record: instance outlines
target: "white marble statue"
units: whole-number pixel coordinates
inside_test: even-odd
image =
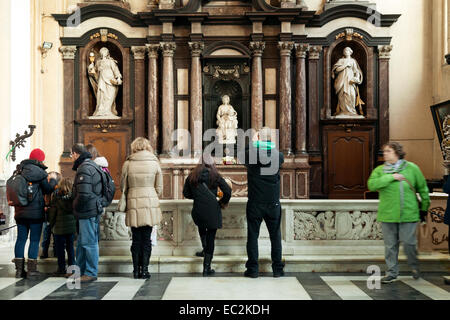
[[[236,143],[237,129],[238,126],[237,113],[234,108],[230,104],[230,99],[228,95],[224,95],[222,98],[222,105],[220,105],[216,116],[218,128],[216,130],[217,135],[219,138],[219,144],[232,144]]]
[[[88,72],[91,84],[92,84],[97,101],[96,109],[92,117],[88,118],[115,119],[119,119],[116,107],[116,102],[115,102],[119,88],[117,87],[122,84],[122,77],[116,61],[112,58],[111,59],[109,51],[105,46],[99,50],[100,58],[94,63],[91,58],[91,63],[88,68]]]
[[[362,107],[364,103],[361,99],[359,94],[359,90],[357,86],[363,82],[363,75],[360,67],[357,61],[351,57],[353,53],[352,49],[347,46],[344,50],[344,56],[333,66],[332,73],[332,79],[336,79],[334,85],[338,99],[338,103],[335,114],[337,118],[364,118]],[[358,106],[359,114],[356,109]]]

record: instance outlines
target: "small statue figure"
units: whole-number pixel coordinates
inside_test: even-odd
[[[219,138],[219,144],[236,144],[237,128],[238,126],[237,113],[234,108],[230,104],[230,99],[228,95],[224,95],[222,98],[222,104],[219,108],[216,116],[218,128],[216,130],[217,135]]]
[[[363,83],[363,74],[357,61],[351,57],[353,53],[352,49],[347,46],[344,50],[344,57],[338,60],[338,62],[333,66],[332,73],[332,79],[336,79],[334,85],[338,99],[338,103],[336,111],[336,117],[364,118],[362,107],[364,103],[361,99],[357,85]],[[359,115],[356,109],[358,105],[360,113]]]
[[[116,102],[115,102],[119,88],[117,87],[122,84],[122,76],[117,65],[117,61],[110,57],[109,51],[105,46],[99,50],[100,58],[94,64],[93,59],[93,53],[91,53],[91,63],[88,67],[88,73],[91,84],[92,84],[97,101],[96,109],[92,117],[88,118],[119,119],[116,107]]]

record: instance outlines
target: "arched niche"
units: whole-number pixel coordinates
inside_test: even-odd
[[[125,80],[130,78],[130,68],[129,61],[130,49],[123,47],[119,41],[113,38],[108,36],[107,41],[103,41],[100,37],[95,37],[88,42],[85,46],[80,48],[80,62],[79,66],[80,86],[80,107],[77,115],[79,119],[86,119],[94,113],[96,106],[96,99],[87,72],[90,62],[89,58],[92,51],[97,57],[99,51],[102,47],[106,47],[110,52],[111,57],[117,61],[119,69],[122,75],[123,83],[119,88],[116,100],[116,106],[119,116],[123,119],[128,119],[132,117],[129,104],[130,96],[130,84]],[[110,34],[114,36],[114,31],[110,29]],[[96,31],[89,32],[95,35]]]
[[[350,46],[353,52],[352,57],[358,62],[363,74],[363,80],[362,84],[358,86],[361,98],[365,104],[362,107],[364,115],[366,119],[377,119],[376,111],[374,108],[374,93],[376,88],[374,86],[374,51],[373,47],[369,47],[364,41],[362,36],[355,30],[352,36],[345,36],[341,33],[336,32],[337,40],[333,42],[330,46],[324,49],[324,103],[321,115],[322,119],[329,119],[335,114],[338,101],[337,95],[335,91],[334,84],[335,79],[332,79],[332,69],[334,65],[339,59],[343,57],[343,49]],[[357,105],[358,114],[359,109]]]
[[[212,105],[211,114],[214,118],[214,128],[218,128],[216,121],[215,121],[219,106],[222,104],[222,100],[221,100],[224,95],[228,95],[230,98],[230,103],[234,108],[237,113],[238,125],[241,129],[244,122],[244,112],[242,103],[243,101],[243,91],[241,85],[238,81],[232,80],[228,81],[222,80],[216,80],[212,86],[212,93],[211,98],[216,102]]]

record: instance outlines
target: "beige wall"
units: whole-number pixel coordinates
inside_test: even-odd
[[[446,0],[373,0],[377,5],[377,10],[385,14],[398,13],[402,15],[389,31],[394,48],[391,54],[390,71],[390,130],[392,139],[399,141],[405,145],[408,159],[418,163],[427,178],[439,178],[443,172],[440,164],[442,159],[436,140],[432,118],[428,106],[450,98],[450,68],[443,65],[443,58],[440,53],[447,45],[446,38],[449,34],[439,30],[444,24],[444,15],[438,16],[433,8],[440,7]],[[57,0],[53,1],[35,0],[35,7],[32,15],[34,32],[33,53],[33,77],[32,96],[33,118],[40,129],[34,138],[34,146],[42,146],[47,154],[47,166],[56,170],[63,146],[63,106],[62,59],[58,49],[61,45],[59,40],[60,30],[57,24],[49,15],[53,13],[64,13],[68,5],[80,2],[79,0]],[[44,73],[40,71],[41,56],[37,47],[43,40],[54,42],[54,47],[43,61]],[[147,1],[131,0],[131,8],[133,12],[144,11]],[[324,1],[320,0],[305,0],[311,10],[318,10]],[[5,65],[7,70],[7,50],[0,50],[0,64]],[[0,14],[4,15],[7,10],[1,10],[8,1],[0,1]],[[334,22],[333,27],[345,26],[345,21]],[[2,150],[6,140],[2,134],[1,142]],[[0,92],[7,91],[7,86],[1,85]],[[1,28],[0,35],[7,34],[4,28]]]
[[[10,139],[10,70],[10,49],[9,49],[11,29],[10,8],[10,0],[0,1],[0,39],[3,39],[0,42],[0,68],[2,75],[0,78],[0,154],[0,176],[1,176],[6,165],[4,160],[7,152]]]
[[[53,18],[51,14],[65,11],[64,6],[65,1],[56,1],[34,0],[34,4],[31,9],[32,29],[32,55],[31,59],[32,63],[32,82],[31,86],[32,108],[32,122],[36,124],[37,128],[32,140],[32,147],[40,147],[46,154],[46,164],[51,172],[54,170],[59,171],[59,159],[63,150],[63,137],[64,133],[63,114],[63,103],[62,62],[61,55],[58,50],[61,45],[59,38],[60,32],[58,24]],[[47,53],[47,57],[44,58],[38,48],[45,41],[53,43],[53,48]]]

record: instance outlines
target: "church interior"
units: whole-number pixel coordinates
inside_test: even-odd
[[[3,75],[0,79],[0,211],[7,219],[0,229],[15,226],[13,209],[6,200],[6,182],[17,166],[35,147],[45,151],[47,169],[74,178],[72,148],[75,143],[93,144],[106,159],[117,189],[114,200],[101,217],[99,229],[99,275],[94,296],[64,288],[65,279],[50,278],[37,285],[12,278],[14,245],[18,232],[13,228],[0,233],[0,299],[92,299],[207,300],[246,299],[252,293],[255,300],[361,300],[450,300],[450,288],[441,281],[450,271],[448,247],[449,227],[443,222],[448,195],[442,191],[450,159],[450,71],[450,0],[71,0],[1,0],[0,5],[0,69]],[[369,191],[367,182],[373,170],[384,163],[383,146],[393,140],[403,145],[407,160],[417,165],[427,181],[431,202],[425,232],[418,229],[417,240],[423,282],[417,283],[402,274],[394,289],[370,290],[365,285],[369,265],[384,268],[385,249],[381,224],[377,221],[378,193]],[[277,148],[285,156],[280,171],[281,234],[286,277],[276,284],[275,279],[262,277],[261,293],[255,293],[254,280],[238,278],[245,269],[247,230],[245,213],[249,186],[246,166],[236,157],[242,141],[251,139],[253,132],[266,127],[272,129]],[[131,151],[131,143],[140,136],[148,139],[161,166],[163,187],[160,201],[162,220],[157,229],[150,264],[151,279],[146,282],[125,278],[131,273],[131,231],[118,207],[122,167]],[[217,276],[209,282],[194,275],[201,272],[203,259],[194,256],[201,243],[191,216],[192,202],[183,196],[183,185],[205,149],[209,148],[214,133],[219,137],[215,155],[216,166],[232,188],[232,200],[223,214],[223,228],[217,231],[214,264]],[[271,272],[271,238],[264,224],[259,238],[260,272]],[[56,258],[37,261],[41,272],[52,272],[56,265]],[[400,272],[408,271],[407,258],[400,249]],[[210,292],[202,292],[203,285],[212,287]]]

